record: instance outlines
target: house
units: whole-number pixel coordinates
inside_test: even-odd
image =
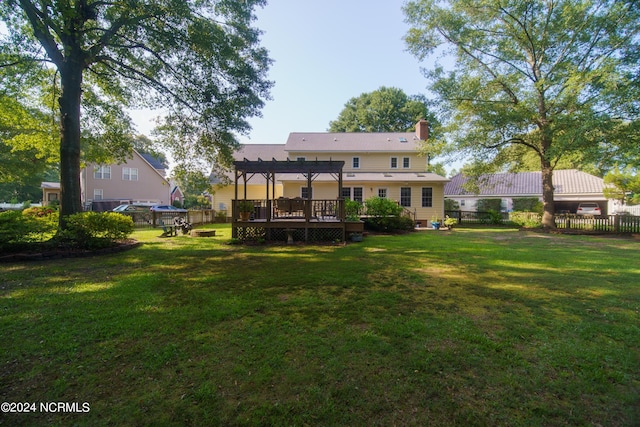
[[[164,169],[157,169],[139,153],[134,150],[131,157],[124,163],[120,164],[100,165],[89,163],[81,172],[81,198],[86,210],[104,211],[109,210],[122,203],[150,204],[168,204],[171,200],[172,187],[169,182],[164,176]],[[60,183],[42,183],[43,195],[43,200],[47,202],[60,199]]]
[[[210,182],[213,188],[212,203],[212,208],[218,212],[227,212],[227,217],[231,218],[231,210],[232,202],[235,197],[235,189],[233,183],[233,172],[222,177],[219,177],[214,174],[210,175]],[[234,160],[253,159],[255,160],[259,158],[267,160],[287,160],[287,155],[284,144],[246,144],[234,153]],[[246,184],[246,193],[248,199],[261,199],[265,197],[266,177],[259,175],[254,177]],[[276,178],[275,197],[283,197],[283,184],[279,181],[282,177],[278,175]],[[245,186],[243,182],[239,187],[240,194],[245,194]]]
[[[314,162],[344,162],[344,168],[339,181],[333,173],[314,173],[312,183],[307,173],[275,173],[268,198],[300,198],[308,200],[334,200],[342,198],[363,202],[367,199],[375,196],[387,198],[396,201],[413,215],[416,221],[426,226],[433,216],[442,217],[444,212],[444,186],[449,180],[434,173],[427,172],[427,159],[419,154],[419,144],[428,138],[428,123],[423,120],[417,123],[415,132],[369,133],[350,133],[294,132],[290,134],[285,144],[246,144],[235,155],[236,161],[287,161],[310,165]],[[265,187],[268,177],[255,172],[250,180],[238,182],[238,198],[266,199]],[[230,207],[236,195],[234,186],[215,179],[213,208],[217,210],[225,210],[231,215]],[[233,174],[227,176],[227,180],[233,180]]]
[[[465,175],[459,174],[453,177],[446,185],[444,191],[445,198],[457,201],[462,211],[475,211],[478,199],[501,199],[503,211],[513,211],[513,198],[537,198],[542,201],[542,183],[541,172],[521,172],[519,173],[500,173],[483,175],[477,181],[477,192],[469,191],[465,187],[469,180]],[[579,203],[584,202],[597,202],[600,206],[604,215],[614,211],[613,202],[608,201],[603,194],[604,183],[603,179],[575,169],[569,170],[555,170],[553,176],[555,209],[557,213],[575,213]]]

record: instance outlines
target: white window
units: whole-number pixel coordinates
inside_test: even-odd
[[[387,188],[378,188],[378,197],[383,198],[387,198]]]
[[[101,189],[94,189],[93,201],[94,200],[102,200],[103,198],[103,190]]]
[[[109,166],[95,166],[94,169],[94,179],[111,179],[111,167]]]
[[[398,158],[396,157],[391,157],[390,162],[390,168],[394,169],[398,167]]]
[[[126,181],[137,181],[138,179],[138,169],[136,168],[123,167],[122,172],[122,179]]]
[[[403,160],[403,168],[410,168],[410,157],[404,157]]]
[[[355,170],[356,169],[360,168],[360,158],[358,157],[353,157],[352,160],[352,166]]]

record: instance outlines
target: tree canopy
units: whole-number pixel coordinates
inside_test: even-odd
[[[346,104],[336,120],[329,123],[329,132],[410,132],[415,130],[416,124],[420,119],[426,119],[429,123],[429,141],[421,147],[422,154],[431,158],[438,154],[442,149],[441,144],[435,142],[439,132],[440,123],[436,115],[430,109],[433,105],[432,101],[427,100],[423,95],[415,95],[409,96],[401,89],[383,86],[371,93],[363,93],[359,96],[351,98]],[[430,171],[444,176],[446,173],[443,164],[429,164]]]
[[[543,227],[555,227],[553,170],[563,158],[579,156],[582,161],[591,162],[606,157],[611,161],[638,161],[639,103],[640,82],[638,70],[640,27],[640,8],[637,1],[543,0],[457,0],[444,2],[433,0],[412,0],[403,8],[411,27],[406,39],[410,50],[421,59],[439,50],[455,56],[455,65],[449,71],[439,65],[427,72],[431,89],[441,98],[443,108],[448,112],[446,131],[458,151],[470,154],[483,172],[514,160],[514,153],[508,147],[519,146],[515,153],[532,152],[537,157],[542,174],[544,211]]]
[[[402,89],[383,87],[369,93],[363,93],[359,96],[351,98],[346,104],[336,120],[329,123],[329,132],[405,132],[414,130],[417,122],[421,119],[426,119],[432,128],[438,123],[435,115],[429,111],[429,102],[422,96],[408,96]]]
[[[632,205],[640,203],[640,175],[633,168],[628,166],[622,170],[616,165],[604,178],[604,183],[608,185],[604,188],[604,194],[607,199],[616,200],[622,204],[627,204]]]
[[[131,147],[133,131],[125,107],[162,108],[166,114],[163,127],[164,142],[169,143],[177,160],[198,156],[212,160],[220,156],[227,158],[237,144],[235,133],[249,131],[248,117],[258,115],[272,85],[265,77],[271,62],[265,49],[259,46],[260,31],[250,26],[255,18],[253,8],[265,5],[265,0],[153,0],[104,1],[98,0],[7,0],[0,3],[0,17],[7,27],[7,33],[0,41],[0,68],[19,75],[26,69],[52,70],[56,73],[49,91],[56,94],[60,128],[61,226],[65,226],[64,217],[81,210],[80,177],[81,141],[91,148],[93,160],[117,156],[124,159]],[[26,79],[23,84],[36,87],[33,79]]]

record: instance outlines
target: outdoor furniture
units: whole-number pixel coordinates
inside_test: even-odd
[[[301,198],[293,198],[293,199],[281,197],[281,198],[276,199],[276,212],[278,216],[287,215],[291,216],[295,212],[304,212],[305,206],[305,200]]]
[[[177,228],[175,224],[165,224],[165,223],[161,218],[159,222],[160,228],[161,226],[163,230],[163,234],[159,237],[166,237],[177,236]]]

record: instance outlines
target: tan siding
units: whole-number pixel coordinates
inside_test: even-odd
[[[344,153],[340,152],[330,153],[322,153],[316,156],[309,156],[308,153],[301,153],[291,152],[288,157],[293,160],[303,156],[307,160],[336,160],[345,162],[344,172],[358,171],[363,172],[382,172],[389,171],[412,172],[424,172],[426,169],[426,158],[415,153],[372,153],[364,152]],[[360,168],[356,169],[352,167],[354,157],[359,157],[360,161]],[[391,157],[396,157],[398,160],[398,166],[395,170],[391,168]],[[410,159],[410,168],[403,168],[403,160],[406,156]]]
[[[94,189],[101,189],[103,193],[102,199],[117,200],[127,200],[156,202],[162,204],[166,204],[170,203],[170,195],[171,189],[169,183],[150,165],[136,153],[131,160],[130,158],[126,163],[118,165],[113,164],[109,165],[111,168],[111,175],[110,179],[98,179],[94,178],[94,170],[96,165],[90,163],[83,172],[82,179],[83,179],[85,200],[90,201],[94,199]],[[138,168],[138,181],[123,180],[123,167]]]
[[[231,213],[232,202],[235,197],[235,191],[233,183],[232,185],[222,187],[214,186],[213,205],[214,211],[227,210],[227,216],[230,217]],[[266,197],[266,189],[265,184],[249,184],[247,187],[247,199],[254,200],[264,200]],[[275,197],[277,198],[283,196],[283,188],[282,184],[276,184],[275,189]],[[244,185],[240,184],[238,186],[238,199],[244,199]],[[271,189],[269,192],[271,196]]]

